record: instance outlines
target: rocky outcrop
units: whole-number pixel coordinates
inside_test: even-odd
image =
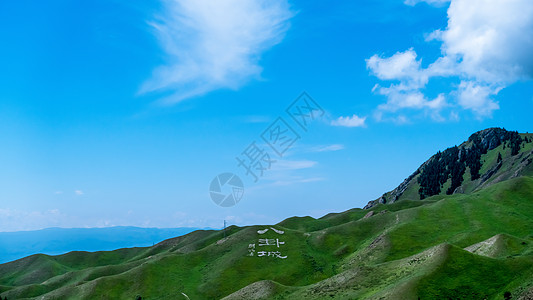
[[[374,211],[371,211],[367,213],[363,218],[364,219],[366,219],[372,217],[374,215]]]
[[[487,181],[490,178],[500,169],[502,165],[502,161],[499,161],[498,163],[484,174],[481,176],[480,181],[483,183]]]
[[[223,300],[244,299],[248,299],[252,300],[253,299],[257,300],[266,299],[271,299],[274,294],[275,294],[276,290],[276,284],[269,280],[261,280],[263,281],[258,281],[251,284],[223,298]]]
[[[390,192],[384,194],[379,198],[375,200],[367,202],[369,203],[364,207],[364,209],[368,209],[373,207],[379,204],[393,203],[396,202],[405,191],[411,182],[420,172],[420,168],[412,174],[407,178],[396,188]]]
[[[533,161],[533,151],[530,152],[530,153],[521,160],[517,169],[514,173],[511,178],[514,178],[519,176],[527,166],[529,166]]]

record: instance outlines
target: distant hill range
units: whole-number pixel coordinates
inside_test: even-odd
[[[25,257],[34,254],[41,253],[51,255],[63,254],[74,250],[85,251],[92,251],[113,250],[121,248],[134,247],[142,247],[151,246],[163,240],[188,233],[198,229],[199,228],[145,228],[117,226],[118,227],[94,228],[49,228],[41,230],[31,231],[7,232],[0,232],[0,263],[3,263]]]
[[[35,255],[0,265],[0,296],[12,299],[312,299],[533,299],[533,192],[532,135],[491,128],[473,134],[466,142],[435,154],[394,190],[371,202],[364,209],[356,208],[340,213],[332,213],[318,219],[310,217],[292,217],[277,224],[240,227],[232,226],[223,230],[200,230],[161,242],[153,246],[96,252],[71,252],[60,256]]]

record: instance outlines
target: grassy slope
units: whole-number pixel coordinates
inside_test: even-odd
[[[227,229],[227,239],[221,231],[198,231],[166,241],[152,247],[90,253],[86,252],[73,252],[59,256],[36,255],[0,266],[0,295],[15,299],[38,297],[44,299],[71,298],[133,299],[139,294],[148,299],[179,299],[183,291],[193,299],[218,299],[242,289],[240,296],[260,291],[268,298],[290,299],[295,297],[318,298],[395,298],[399,295],[407,299],[420,296],[424,299],[455,297],[473,297],[502,298],[503,289],[515,292],[526,290],[533,282],[531,267],[533,254],[533,179],[527,176],[508,180],[518,169],[522,175],[533,176],[533,163],[523,168],[523,162],[532,157],[533,143],[523,145],[519,155],[511,157],[509,148],[502,145],[482,156],[484,162],[481,175],[496,165],[497,152],[502,154],[505,164],[482,186],[469,180],[469,170],[465,173],[464,193],[448,196],[441,194],[422,201],[418,200],[418,185],[414,179],[399,202],[373,207],[374,216],[364,218],[368,210],[354,209],[341,213],[331,213],[319,219],[308,217],[294,217],[274,225],[286,232],[282,237],[269,232],[260,238],[280,238],[287,243],[279,249],[290,258],[284,260],[246,256],[248,243],[257,243],[259,226],[239,228],[234,226]],[[481,276],[489,273],[495,277],[486,282]],[[470,246],[478,249],[471,253],[460,249]]]
[[[497,164],[498,153],[501,153],[503,161],[502,167],[486,182],[482,184],[481,179],[471,181],[470,169],[467,166],[463,179],[462,189],[461,193],[468,194],[479,189],[504,180],[511,179],[517,170],[520,175],[533,176],[533,163],[522,170],[519,170],[520,164],[523,160],[529,159],[533,159],[533,142],[528,143],[522,142],[520,152],[518,156],[511,156],[511,150],[507,142],[489,151],[481,156],[482,166],[480,170],[480,175],[484,175]],[[418,191],[420,187],[417,180],[420,175],[416,175],[409,183],[406,189],[398,200],[416,200],[420,199]],[[447,190],[451,184],[451,179],[448,179],[441,187],[440,195],[445,195]],[[527,137],[533,140],[533,134],[520,134],[523,138]],[[465,142],[460,146],[469,146],[471,142]]]
[[[0,294],[12,299],[29,298],[45,295],[44,299],[69,298],[132,299],[141,294],[147,299],[179,299],[183,291],[192,299],[219,299],[256,282],[271,280],[270,298],[287,299],[304,297],[309,298],[390,298],[400,294],[409,299],[418,295],[425,299],[455,295],[498,297],[506,290],[514,291],[532,278],[533,212],[533,178],[523,177],[499,183],[471,195],[435,196],[423,201],[402,201],[389,205],[380,205],[372,209],[376,214],[368,218],[362,218],[368,211],[357,209],[338,214],[331,214],[317,220],[309,217],[288,219],[274,226],[284,230],[282,252],[289,257],[285,260],[246,256],[248,244],[258,241],[257,230],[265,227],[229,228],[225,241],[221,231],[198,231],[179,238],[168,240],[153,247],[94,253],[75,252],[55,257],[39,255],[0,266]],[[503,233],[511,246],[495,259],[470,253],[461,249]],[[264,237],[277,238],[276,234],[269,232]],[[439,255],[427,256],[436,251]],[[486,273],[492,276],[485,280]]]
[[[369,262],[361,261],[351,265],[359,269],[358,276],[350,276],[342,272],[339,277],[348,278],[349,285],[330,280],[305,287],[291,296],[279,294],[280,299],[295,297],[320,299],[324,297],[345,299],[356,298],[416,298],[417,293],[422,299],[479,299],[488,298],[503,299],[503,291],[512,291],[521,285],[530,282],[533,274],[533,263],[531,253],[533,242],[533,178],[519,178],[507,182],[503,182],[470,197],[465,195],[450,196],[436,202],[419,207],[400,211],[396,214],[402,220],[384,236],[388,241],[386,246],[378,250],[382,252],[380,257]],[[501,255],[500,259],[488,258],[472,254],[461,249],[474,243],[482,241],[504,231],[522,238],[509,237],[507,253]],[[438,262],[443,255],[437,256],[416,269],[410,270],[406,266],[408,262],[419,261],[418,254],[442,243],[452,243],[445,255],[444,261]],[[439,265],[436,269],[429,267],[430,264]]]

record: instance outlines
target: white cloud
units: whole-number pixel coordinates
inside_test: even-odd
[[[428,80],[427,76],[421,69],[421,61],[416,59],[418,54],[412,49],[410,49],[404,52],[398,52],[388,58],[383,58],[377,55],[374,55],[370,58],[366,60],[367,66],[373,73],[377,77],[382,80],[400,80],[409,87],[417,87],[425,85]]]
[[[378,94],[384,95],[388,97],[387,103],[379,105],[378,108],[382,110],[395,112],[394,111],[405,108],[421,109],[426,108],[434,110],[439,110],[447,105],[445,98],[443,94],[439,94],[436,98],[431,100],[427,99],[425,95],[417,89],[403,90],[399,85],[392,85],[388,88],[379,87]]]
[[[400,115],[398,116],[394,118],[393,117],[393,122],[397,123],[398,124],[406,124],[410,123],[410,120],[404,115]]]
[[[216,1],[206,0],[166,0],[164,4],[165,11],[156,22],[150,22],[168,58],[168,63],[154,70],[152,78],[143,84],[140,93],[159,91],[170,91],[174,93],[163,101],[170,103],[174,103],[222,88],[237,89],[252,78],[259,77],[262,70],[258,63],[260,57],[263,52],[280,42],[289,26],[288,20],[293,16],[287,0],[220,0]]]
[[[314,168],[318,163],[317,161],[305,160],[279,160],[272,164],[272,166],[260,180],[266,182],[260,185],[256,185],[253,187],[247,188],[247,194],[251,191],[258,190],[265,188],[270,188],[274,186],[284,186],[296,184],[325,180],[321,177],[311,176],[309,169]],[[305,172],[300,171],[305,169]]]
[[[322,177],[312,177],[310,178],[300,178],[289,180],[279,180],[272,183],[272,186],[286,186],[303,183],[309,183],[314,182],[323,181],[326,179]]]
[[[314,167],[317,163],[316,161],[304,160],[277,160],[276,162],[272,164],[272,169],[271,167],[270,171],[283,171],[294,170],[305,169]]]
[[[530,35],[533,30],[533,1],[527,0],[453,0],[448,10],[448,28],[440,34],[443,44],[442,49],[446,56],[457,59],[459,69],[465,76],[488,82],[511,82],[521,79],[530,78],[533,74],[533,40]]]
[[[360,117],[354,114],[354,115],[350,117],[351,116],[342,117],[342,116],[335,120],[331,121],[331,125],[335,126],[350,127],[366,127],[366,118],[368,117]]]
[[[64,220],[66,220],[67,216],[60,212],[60,210],[56,208],[42,211],[24,211],[6,208],[4,209],[0,208],[0,231],[4,231],[6,232],[10,231],[35,230],[50,227],[55,227],[63,225]]]
[[[337,151],[345,149],[344,145],[340,144],[332,144],[330,145],[313,147],[311,150],[313,152],[324,152]]]
[[[285,175],[283,176],[278,176],[269,178],[267,182],[265,183],[248,187],[246,191],[248,195],[251,195],[259,193],[264,193],[264,190],[270,190],[275,187],[296,185],[297,184],[303,184],[324,181],[328,179],[321,177],[308,177],[293,175]]]
[[[83,191],[79,190],[75,190],[74,193],[79,196],[83,195],[84,194]]]
[[[462,82],[459,86],[458,93],[458,101],[459,105],[466,109],[470,109],[477,113],[478,116],[482,117],[491,115],[493,110],[499,109],[499,104],[489,97],[498,94],[499,89],[489,86],[481,85],[475,82]]]
[[[402,109],[428,109],[437,111],[448,105],[443,94],[438,95],[435,99],[430,100],[419,90],[427,84],[429,76],[428,70],[421,67],[421,60],[417,60],[417,54],[412,48],[404,52],[397,52],[392,57],[384,58],[375,55],[366,60],[368,69],[377,77],[382,80],[389,80],[400,81],[396,84],[392,84],[388,87],[383,87],[377,84],[373,89],[374,92],[387,97],[387,102],[378,106],[380,110],[392,112]],[[403,124],[404,122],[398,122]]]
[[[373,116],[378,122],[382,122],[386,121],[387,122],[391,122],[399,125],[410,124],[411,120],[406,116],[404,114],[400,114],[395,116],[384,116],[383,111],[382,111],[376,110],[378,111],[375,111]]]
[[[533,39],[530,34],[533,30],[533,1],[527,0],[452,0],[448,9],[448,24],[446,29],[433,31],[425,40],[437,40],[441,42],[442,55],[426,68],[422,67],[422,59],[417,60],[417,53],[412,49],[397,53],[389,57],[382,57],[375,55],[366,60],[367,66],[376,77],[382,80],[397,81],[388,87],[375,86],[373,91],[387,97],[387,102],[379,106],[378,110],[393,112],[403,109],[425,109],[436,121],[441,119],[439,111],[448,106],[455,106],[472,111],[478,118],[489,117],[500,106],[493,98],[501,89],[518,80],[527,80],[533,78]],[[430,101],[423,92],[429,80],[440,77],[450,77],[459,79],[461,83],[448,94],[442,93]],[[406,0],[406,4],[413,5],[422,1]],[[451,119],[459,119],[456,111],[450,114]],[[431,4],[442,3],[446,1],[426,1]]]

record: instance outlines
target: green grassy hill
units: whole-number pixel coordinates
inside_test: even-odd
[[[423,164],[395,189],[384,194],[379,198],[369,202],[365,208],[369,208],[378,204],[391,203],[402,200],[419,200],[430,196],[462,193],[467,194],[499,182],[521,176],[533,176],[533,134],[521,134],[500,128],[489,128],[472,134],[469,139],[458,146],[452,147],[436,154]]]
[[[492,168],[494,151],[502,152],[502,164],[495,173],[482,183],[465,180],[461,186],[465,190],[448,195],[441,193],[423,198],[401,199],[387,204],[375,203],[368,209],[352,209],[346,212],[329,214],[319,219],[308,217],[293,217],[271,226],[228,227],[225,231],[198,231],[165,241],[152,247],[123,249],[104,252],[73,252],[58,256],[35,255],[16,261],[0,265],[0,296],[11,299],[135,299],[140,295],[144,299],[187,299],[182,293],[193,299],[469,299],[504,299],[510,295],[514,299],[526,299],[533,294],[533,179],[528,161],[531,154],[531,143],[523,141],[517,154],[504,154],[501,144],[481,155],[480,179]],[[261,238],[285,242],[278,246],[259,246]],[[255,244],[255,252],[250,256],[250,244]],[[265,229],[270,229],[262,235],[257,232]],[[476,186],[468,190],[468,183]],[[266,251],[264,256],[259,256],[260,251]]]

